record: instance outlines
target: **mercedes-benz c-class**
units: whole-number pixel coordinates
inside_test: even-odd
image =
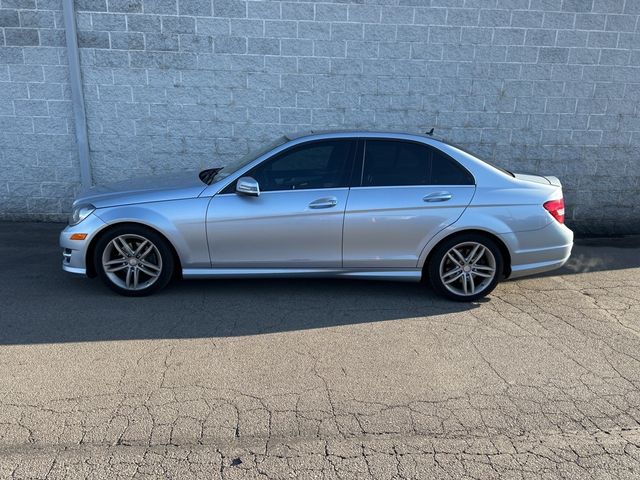
[[[315,133],[286,137],[234,161],[222,161],[219,168],[134,180],[90,188],[75,200],[69,224],[59,235],[63,252],[63,270],[99,278],[117,293],[130,296],[143,296],[164,288],[172,278],[271,277],[340,277],[408,281],[428,280],[434,291],[453,300],[472,301],[489,294],[500,280],[548,271],[562,266],[570,256],[574,235],[564,224],[564,202],[561,184],[556,177],[513,173],[492,165],[455,146],[426,135],[355,131]]]

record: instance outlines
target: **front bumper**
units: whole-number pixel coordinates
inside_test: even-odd
[[[63,250],[62,270],[72,273],[83,275],[87,275],[87,266],[86,264],[87,250],[92,240],[98,232],[107,225],[93,213],[84,220],[78,224],[72,226],[68,225],[60,234],[59,241],[60,246]],[[77,233],[83,233],[88,234],[84,240],[71,240],[70,236]]]

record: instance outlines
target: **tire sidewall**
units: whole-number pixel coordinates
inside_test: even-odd
[[[446,240],[437,246],[430,258],[427,268],[428,277],[434,291],[440,295],[455,301],[468,302],[476,300],[484,297],[491,293],[501,279],[504,265],[504,261],[503,256],[500,250],[492,239],[481,234],[470,233],[457,235]],[[440,277],[440,263],[445,254],[453,247],[458,244],[464,242],[476,242],[481,244],[491,251],[495,259],[496,265],[496,274],[489,285],[482,291],[473,295],[465,296],[456,294],[447,289]]]
[[[126,296],[136,297],[145,296],[155,292],[163,288],[171,280],[173,273],[175,264],[172,252],[167,242],[160,234],[149,228],[137,225],[120,225],[108,231],[99,238],[94,249],[94,265],[100,279],[111,289],[117,293]],[[127,290],[113,283],[107,275],[103,268],[102,261],[103,252],[111,240],[121,235],[127,234],[138,235],[146,238],[156,246],[162,259],[162,269],[159,278],[150,286],[140,290]]]

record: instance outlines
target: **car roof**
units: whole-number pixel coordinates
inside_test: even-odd
[[[339,129],[331,130],[312,130],[293,132],[283,136],[289,141],[310,137],[326,138],[343,137],[374,137],[379,136],[385,138],[407,139],[412,137],[422,139],[426,139],[437,142],[446,143],[444,140],[427,133],[414,133],[398,131],[357,130]]]

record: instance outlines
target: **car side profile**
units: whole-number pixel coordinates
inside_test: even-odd
[[[270,277],[341,277],[409,281],[428,279],[436,293],[457,301],[473,301],[490,293],[502,278],[515,278],[559,268],[570,258],[574,235],[564,224],[564,202],[561,184],[556,177],[512,173],[492,165],[459,148],[426,135],[355,131],[315,133],[285,137],[220,168],[122,182],[90,189],[75,200],[69,224],[59,235],[63,251],[63,270],[100,278],[115,292],[130,296],[144,296],[163,288],[173,278]]]

